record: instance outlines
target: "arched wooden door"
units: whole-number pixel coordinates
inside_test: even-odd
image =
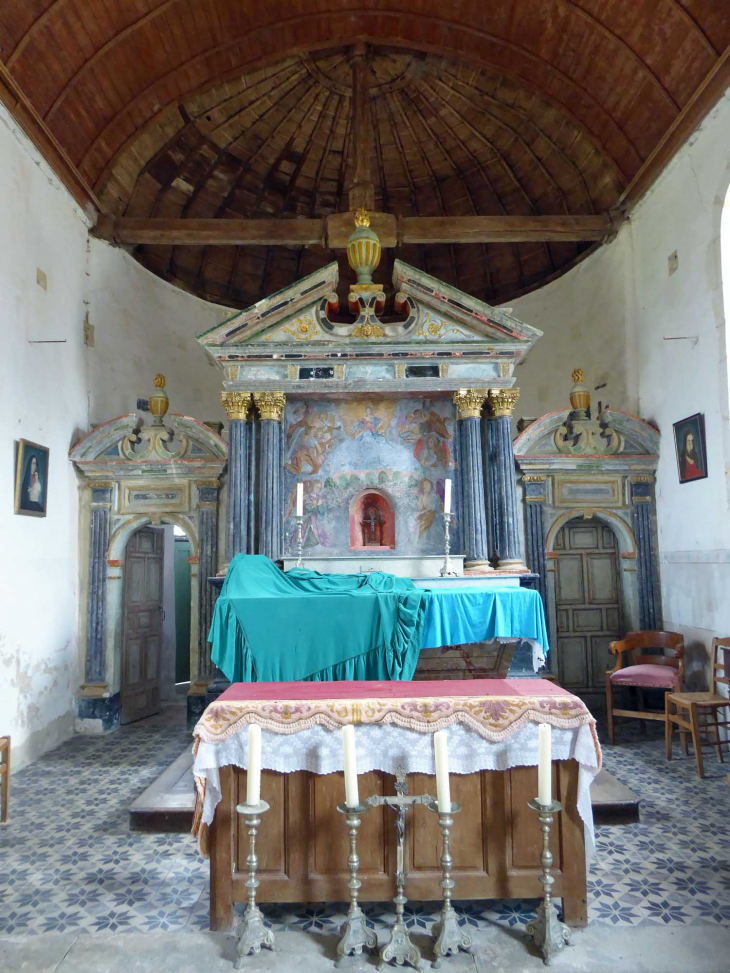
[[[160,709],[161,660],[162,654],[163,578],[164,534],[160,528],[145,527],[135,532],[128,541],[125,559],[124,582],[124,635],[122,667],[121,723],[126,724],[157,713]]]
[[[605,673],[609,665],[608,643],[621,637],[620,577],[617,539],[611,528],[598,520],[577,518],[566,523],[557,534],[554,550],[557,554],[556,583],[556,606],[558,677],[561,685],[592,702],[600,702],[604,697]]]

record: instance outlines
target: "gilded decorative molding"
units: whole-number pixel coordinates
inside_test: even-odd
[[[483,406],[488,396],[488,389],[460,389],[453,393],[453,400],[456,406],[458,419],[475,418],[480,418]]]
[[[489,403],[492,418],[505,417],[511,417],[515,406],[520,396],[520,388],[511,388],[507,389],[489,389]]]
[[[509,377],[510,373],[510,363],[506,361],[500,361],[499,364],[499,373],[501,378]]]
[[[149,406],[153,419],[153,425],[162,425],[166,414],[169,408],[169,399],[165,389],[166,380],[164,375],[159,373],[155,375],[154,384],[156,391],[149,397]]]
[[[369,322],[358,325],[352,332],[352,337],[359,338],[380,338],[385,337],[385,332],[383,328],[378,325]]]
[[[262,420],[273,420],[279,422],[282,420],[286,401],[286,397],[285,393],[278,391],[253,392],[253,399]]]
[[[200,481],[197,484],[199,488],[209,488],[220,489],[220,481],[216,479]]]
[[[524,482],[543,482],[547,480],[547,475],[541,474],[524,474],[522,478]]]
[[[229,421],[236,419],[245,421],[248,417],[248,413],[252,398],[251,393],[239,391],[225,391],[221,393],[221,400],[227,414]]]

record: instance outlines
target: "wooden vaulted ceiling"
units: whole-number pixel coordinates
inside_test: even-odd
[[[602,214],[633,204],[726,87],[730,76],[730,4],[725,0],[502,0],[489,2],[288,0],[268,4],[246,0],[5,0],[0,6],[0,95],[82,203],[114,216],[197,218],[316,218],[347,210],[353,163],[351,47],[358,41],[368,43],[370,165],[376,209],[399,217]],[[237,307],[245,306],[334,258],[324,246],[182,246],[141,244],[134,253],[151,270],[202,296]],[[396,255],[491,303],[501,303],[567,269],[590,245],[584,241],[408,244],[386,251],[378,280],[388,280],[388,262]]]

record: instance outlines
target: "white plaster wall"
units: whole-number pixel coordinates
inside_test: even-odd
[[[657,422],[663,437],[657,480],[658,535],[665,626],[686,634],[690,666],[699,684],[712,636],[730,634],[730,520],[728,513],[728,471],[730,467],[730,424],[728,412],[727,325],[724,299],[730,298],[730,274],[722,281],[721,225],[730,177],[730,96],[726,96],[689,140],[632,216],[634,290],[632,311],[637,345],[639,410],[642,417]],[[679,485],[671,424],[697,411],[705,414],[709,477],[704,480]],[[673,276],[668,274],[668,256],[676,249],[679,266]],[[730,251],[730,231],[725,244]]]
[[[515,372],[516,384],[521,390],[514,417],[536,417],[568,407],[572,369],[583,367],[589,388],[605,383],[606,387],[592,394],[596,405],[599,399],[617,409],[634,413],[637,407],[636,383],[633,374],[632,329],[627,306],[626,269],[631,247],[630,235],[625,228],[613,242],[601,247],[564,276],[540,289],[515,300],[511,305],[516,317],[544,332],[525,361]]]
[[[219,368],[196,341],[196,335],[219,323],[232,312],[227,308],[205,302],[152,275],[123,250],[91,238],[89,245],[89,272],[87,292],[89,319],[95,330],[95,346],[88,350],[90,422],[99,423],[119,415],[136,411],[137,398],[147,398],[154,391],[153,380],[156,372],[166,375],[171,412],[183,413],[202,420],[227,420],[220,401],[222,375]]]
[[[78,497],[76,476],[66,457],[75,432],[88,426],[83,336],[84,290],[86,279],[86,226],[67,193],[61,189],[4,111],[0,109],[0,415],[0,534],[4,548],[0,576],[0,734],[11,734],[14,770],[72,734],[72,695],[79,683],[77,667],[78,610]],[[22,437],[50,448],[48,507],[45,519],[14,515],[14,442]],[[47,274],[47,291],[36,283],[37,267]],[[31,344],[39,339],[58,343]]]

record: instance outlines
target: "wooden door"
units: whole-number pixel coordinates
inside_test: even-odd
[[[129,723],[160,712],[160,704],[162,629],[164,532],[160,529],[144,528],[133,534],[127,545],[124,576],[124,640],[122,672],[121,724]]]
[[[608,648],[610,642],[621,637],[620,580],[616,538],[612,530],[596,519],[576,519],[565,524],[556,538],[555,549],[557,553],[556,604],[558,673],[560,684],[580,696],[595,696],[596,703],[603,697],[606,671],[610,666]]]

